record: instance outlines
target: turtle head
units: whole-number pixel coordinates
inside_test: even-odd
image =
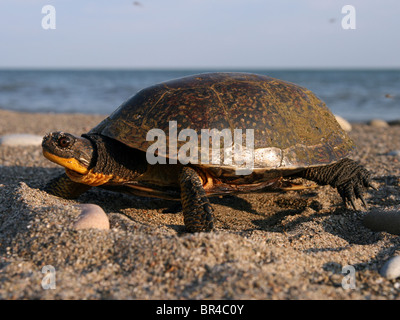
[[[77,137],[71,134],[62,132],[53,132],[44,136],[42,143],[42,148],[43,154],[47,159],[60,165],[67,169],[80,174],[84,174],[88,173],[91,164],[93,160],[94,148],[90,140],[82,137]]]

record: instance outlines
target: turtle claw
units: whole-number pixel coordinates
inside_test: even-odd
[[[354,162],[349,164],[351,165],[354,173],[349,179],[345,181],[341,184],[336,187],[343,200],[345,204],[348,202],[350,203],[353,209],[357,211],[357,208],[355,202],[356,199],[360,199],[366,210],[368,210],[368,205],[363,195],[367,189],[371,187],[375,190],[378,189],[371,184],[370,179],[371,174],[363,167]]]
[[[354,198],[352,198],[351,197],[350,202],[354,210],[357,211],[357,209],[356,205],[354,201]]]
[[[366,201],[362,195],[359,196],[361,197],[359,197],[363,204],[366,210],[370,209],[369,208],[368,205]]]
[[[362,203],[365,210],[368,210],[368,205],[365,199],[362,194],[357,194],[352,190],[348,193],[342,194],[343,191],[341,192],[338,187],[338,190],[341,195],[346,207],[347,207],[346,203],[348,203],[351,205],[350,208],[356,211],[360,210],[358,209],[355,201],[356,199],[360,199]]]
[[[376,191],[378,191],[378,188],[372,185],[371,182],[369,182],[367,188],[371,188],[375,190]]]
[[[360,199],[362,203],[366,210],[368,210],[368,206],[366,201],[362,195],[363,194],[356,195],[356,193],[352,190],[341,190],[341,188],[338,188],[338,191],[342,198],[344,204],[346,208],[354,210],[354,211],[358,211],[357,206],[355,201],[356,199]]]
[[[346,207],[351,207],[355,210],[358,210],[355,203],[356,199],[360,199],[366,209],[368,209],[368,205],[363,196],[363,195],[368,188],[377,189],[370,181],[371,173],[361,165],[355,161],[347,158],[345,158],[333,164],[324,167],[310,168],[300,173],[300,177],[314,181],[321,185],[327,184],[337,189]]]

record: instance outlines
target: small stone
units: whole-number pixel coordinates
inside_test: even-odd
[[[377,128],[385,128],[389,127],[389,125],[386,121],[379,119],[374,119],[369,122],[369,125],[374,127]]]
[[[9,146],[40,146],[42,143],[42,137],[37,135],[27,134],[8,134],[10,135],[5,135],[0,137],[0,145]]]
[[[384,277],[390,280],[393,279],[400,277],[400,256],[394,256],[389,259],[383,266],[380,270],[380,274]]]
[[[340,116],[336,115],[335,116],[335,117],[337,121],[341,127],[344,131],[349,132],[352,130],[352,127],[350,123],[346,120]]]
[[[109,230],[110,226],[108,217],[104,211],[100,206],[92,204],[84,204],[80,205],[75,206],[82,211],[74,225],[74,229],[78,230],[94,228],[104,230]]]
[[[389,152],[385,155],[394,156],[400,156],[400,150],[393,150]]]
[[[367,213],[363,220],[363,224],[368,228],[374,231],[385,231],[392,234],[400,235],[400,211],[381,211],[375,210]]]

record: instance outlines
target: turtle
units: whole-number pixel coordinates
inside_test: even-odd
[[[43,155],[48,159],[64,167],[66,172],[49,181],[43,189],[50,194],[67,199],[77,198],[92,187],[98,187],[139,196],[160,198],[181,201],[186,232],[210,232],[214,226],[214,212],[209,200],[209,196],[255,192],[279,192],[300,188],[298,180],[311,180],[316,186],[327,185],[337,189],[346,208],[357,210],[356,201],[361,201],[364,206],[368,207],[363,195],[371,185],[371,172],[350,157],[356,148],[354,143],[340,126],[326,104],[311,91],[296,84],[264,75],[240,72],[215,72],[196,74],[162,82],[141,90],[125,101],[110,115],[88,132],[78,136],[60,131],[48,133],[43,137],[42,146]],[[250,152],[253,161],[247,172],[238,170],[243,167],[243,162],[208,161],[194,157],[185,162],[174,153],[170,143],[174,141],[176,149],[187,147],[188,139],[173,139],[172,135],[165,136],[166,147],[154,148],[155,139],[149,139],[148,133],[154,129],[169,133],[173,122],[175,131],[189,129],[198,136],[193,138],[198,153],[207,154],[224,152],[234,145],[227,142],[207,148],[199,141],[204,131],[241,133],[240,139],[253,135],[253,143],[238,151],[239,156]],[[149,151],[152,146],[154,153],[150,159]]]

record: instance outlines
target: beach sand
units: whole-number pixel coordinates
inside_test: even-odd
[[[0,147],[0,299],[400,299],[400,279],[388,280],[379,274],[379,270],[391,255],[400,255],[400,237],[386,232],[374,232],[363,226],[362,220],[367,212],[344,209],[337,191],[327,186],[295,192],[268,194],[263,193],[211,198],[216,218],[215,231],[208,233],[184,234],[182,213],[164,213],[174,206],[175,202],[124,195],[94,188],[76,200],[66,200],[51,196],[40,190],[44,184],[64,170],[43,157],[40,147]],[[380,190],[370,190],[365,194],[371,210],[400,210],[400,157],[386,154],[393,150],[400,150],[400,125],[387,128],[377,128],[364,124],[354,124],[350,135],[359,147],[352,159],[358,160],[373,173],[373,182]],[[82,134],[95,125],[105,116],[62,114],[31,114],[0,110],[0,134],[27,133],[41,135],[54,130]],[[110,230],[74,230],[72,226],[80,212],[73,206],[80,203],[92,203],[103,207],[110,220]],[[348,265],[355,267],[355,288],[346,289],[342,287],[342,281],[347,283],[342,268]],[[52,266],[55,271],[55,289],[45,289],[41,286],[50,274],[41,272],[44,266]]]

